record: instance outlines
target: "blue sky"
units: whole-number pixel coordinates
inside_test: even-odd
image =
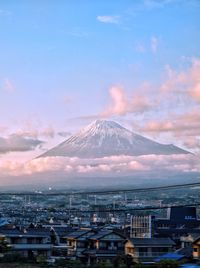
[[[105,1],[101,0],[51,1],[27,1],[1,0],[0,5],[0,121],[1,138],[9,139],[11,134],[26,138],[31,138],[44,141],[45,145],[25,152],[15,152],[11,150],[7,153],[1,155],[0,160],[15,158],[17,153],[21,159],[30,159],[41,151],[58,143],[64,138],[57,133],[66,131],[66,136],[96,118],[114,119],[133,130],[166,143],[174,143],[187,148],[188,134],[184,132],[180,138],[180,129],[188,130],[182,125],[183,117],[194,131],[189,136],[191,142],[195,140],[192,150],[198,151],[199,145],[199,137],[196,133],[200,99],[198,73],[199,75],[200,43],[200,2],[196,0],[167,0]],[[170,120],[174,120],[172,126],[167,128]],[[175,129],[174,125],[180,125],[179,130]],[[161,126],[162,119],[165,124]]]

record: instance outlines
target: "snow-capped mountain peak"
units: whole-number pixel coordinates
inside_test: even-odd
[[[91,158],[96,158],[117,155],[128,155],[135,156],[139,155],[160,154],[183,154],[190,153],[186,151],[173,145],[167,145],[161,144],[134,133],[113,121],[97,120],[84,128],[76,134],[72,136],[62,143],[50,150],[45,153],[40,157],[53,156],[66,156],[70,157]]]

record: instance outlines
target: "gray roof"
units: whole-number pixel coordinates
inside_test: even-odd
[[[74,232],[69,233],[64,237],[67,238],[74,238],[75,239],[85,234],[86,234],[92,230],[90,229],[84,229],[86,230],[82,229],[80,229]]]
[[[171,246],[176,244],[169,238],[130,238],[132,239],[128,239],[132,242],[132,244],[139,246]]]
[[[99,232],[91,236],[90,239],[92,239],[96,240],[107,235],[111,234],[113,232],[110,230],[100,230]]]
[[[63,227],[60,226],[56,227],[52,227],[52,228],[56,233],[58,236],[62,237],[66,236],[70,233],[75,232],[75,230],[71,227]]]
[[[199,241],[200,237],[200,236],[196,238],[193,243],[195,243]]]
[[[0,233],[8,237],[45,237],[50,236],[50,230],[45,228],[40,228],[38,229],[36,228],[24,230],[20,230],[16,228],[12,228],[14,229],[0,229]]]
[[[98,233],[90,237],[89,239],[96,240],[97,240],[106,236],[113,233],[120,236],[121,237],[123,238],[121,239],[125,239],[125,237],[123,235],[116,232],[112,230],[100,230]]]

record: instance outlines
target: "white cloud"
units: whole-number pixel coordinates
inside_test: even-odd
[[[97,16],[97,20],[100,22],[105,23],[118,24],[119,22],[119,18],[121,17],[117,16],[106,15],[102,16]]]

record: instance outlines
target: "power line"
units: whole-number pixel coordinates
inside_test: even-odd
[[[192,187],[196,186],[200,186],[200,182],[196,183],[181,184],[173,185],[159,186],[155,187],[141,188],[123,189],[109,190],[100,191],[96,191],[80,192],[76,192],[73,194],[89,194],[87,195],[94,194],[113,194],[123,192],[127,192],[125,193],[132,192],[140,192],[153,191],[169,189],[177,188]]]
[[[23,196],[28,195],[50,196],[58,196],[83,195],[93,195],[100,194],[98,195],[111,194],[122,193],[141,192],[153,191],[164,190],[180,188],[191,187],[200,186],[200,182],[195,182],[197,183],[178,184],[174,185],[169,185],[153,187],[138,188],[126,189],[105,190],[99,191],[83,191],[77,192],[79,191],[69,192],[58,191],[54,192],[0,192],[0,195],[19,195]]]
[[[189,207],[193,207],[200,206],[200,203],[193,203],[189,204],[182,205],[166,206],[168,205],[162,206],[152,206],[136,208],[117,209],[109,209],[91,210],[80,210],[69,209],[70,213],[75,212],[89,213],[106,212],[121,212],[138,211],[157,210],[161,210],[171,208],[178,208]]]

